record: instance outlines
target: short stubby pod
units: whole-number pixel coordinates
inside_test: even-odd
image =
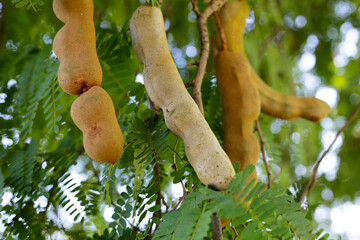
[[[86,153],[93,159],[99,162],[115,164],[121,157],[123,150],[123,136],[116,118],[115,110],[111,99],[105,90],[98,86],[94,86],[75,100],[72,105],[71,110],[71,116],[75,124],[83,133],[83,142]]]
[[[96,51],[96,41],[95,30],[93,20],[93,4],[92,0],[54,0],[53,5],[54,13],[65,25],[56,35],[53,44],[53,49],[60,61],[60,64],[58,72],[58,79],[60,87],[68,94],[78,95],[88,90],[93,86],[100,86],[102,79],[102,71]]]

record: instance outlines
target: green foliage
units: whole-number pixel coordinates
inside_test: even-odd
[[[12,3],[16,5],[14,6],[17,8],[19,8],[27,6],[27,9],[33,8],[33,9],[35,12],[39,10],[35,7],[39,6],[39,7],[44,5],[44,1],[40,0],[12,0]]]
[[[32,178],[34,175],[34,169],[37,164],[35,155],[36,153],[36,143],[34,140],[23,150],[19,150],[14,152],[11,158],[9,158],[9,170],[10,176],[7,180],[11,186],[13,186],[19,195],[19,196],[26,195],[31,195],[33,191],[32,184]]]
[[[225,192],[218,192],[207,188],[203,188],[198,192],[194,192],[189,194],[184,202],[178,210],[165,214],[163,220],[155,234],[155,239],[203,239],[208,233],[209,227],[211,220],[211,214],[215,213],[223,219],[232,219],[232,227],[236,228],[241,239],[294,239],[314,239],[311,223],[305,218],[305,214],[301,210],[300,205],[293,200],[290,196],[285,193],[285,189],[279,186],[267,190],[258,195],[257,193],[262,186],[259,182],[256,186],[253,186],[253,181],[245,185],[249,176],[254,170],[254,166],[249,166],[234,177]],[[250,206],[247,205],[251,202]]]

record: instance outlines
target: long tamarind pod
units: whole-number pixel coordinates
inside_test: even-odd
[[[196,104],[187,91],[179,74],[168,47],[162,14],[159,8],[147,5],[143,5],[137,8],[130,21],[130,27],[132,38],[133,48],[135,53],[144,64],[144,70],[143,72],[145,85],[148,95],[155,105],[161,107],[163,111],[167,127],[176,135],[184,141],[186,155],[202,183],[209,185],[219,190],[224,190],[235,173],[230,160],[221,147],[214,134],[205,120]]]
[[[265,83],[262,80],[251,66],[247,58],[246,61],[250,68],[250,78],[258,90],[261,98],[261,108],[262,112],[275,117],[288,120],[298,118],[303,118],[312,121],[317,122],[327,116],[331,110],[329,106],[323,101],[312,97],[308,98],[304,97],[296,97],[283,94],[274,90]],[[220,12],[219,16],[225,33],[227,44],[227,50],[234,52],[240,52],[246,56],[246,54],[244,50],[243,37],[246,20],[249,13],[249,7],[245,0],[241,0],[236,2],[227,2]]]
[[[219,84],[221,97],[222,107],[223,133],[224,149],[232,162],[239,161],[241,165],[240,171],[250,164],[256,165],[260,153],[260,149],[258,141],[253,131],[253,126],[260,113],[261,109],[260,97],[256,88],[250,78],[250,71],[249,67],[246,63],[245,58],[241,53],[235,53],[227,51],[220,51],[215,58],[215,64],[217,79]],[[252,178],[256,178],[256,173],[255,171]]]
[[[219,84],[222,106],[223,133],[224,149],[232,162],[236,161],[240,162],[240,171],[250,164],[256,165],[260,152],[260,147],[257,139],[253,131],[253,124],[259,116],[261,109],[260,97],[257,89],[250,79],[250,70],[245,57],[241,52],[235,53],[228,51],[220,51],[215,58],[215,64],[217,79]],[[221,224],[223,228],[231,221],[227,219],[222,219]],[[254,179],[257,181],[256,171],[254,171],[248,181]],[[245,203],[250,205],[250,202]]]
[[[96,51],[96,43],[95,30],[93,22],[93,0],[53,0],[53,9],[55,14],[65,25],[56,35],[53,44],[53,49],[60,61],[60,64],[58,72],[58,80],[62,89],[69,94],[78,95],[96,85],[100,85],[102,80],[102,72]]]

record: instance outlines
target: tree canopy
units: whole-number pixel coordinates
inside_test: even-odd
[[[307,97],[316,96],[331,106],[331,113],[319,123],[298,119],[288,121],[261,114],[259,120],[262,137],[257,139],[264,145],[271,176],[272,187],[267,190],[268,176],[263,151],[256,166],[259,184],[251,186],[244,183],[254,169],[251,165],[236,176],[225,191],[215,191],[200,182],[186,157],[183,141],[169,131],[159,110],[152,109],[143,81],[143,66],[133,51],[129,26],[129,21],[136,8],[147,1],[109,0],[94,0],[94,18],[97,52],[103,72],[102,87],[108,92],[114,104],[117,118],[124,136],[124,154],[115,165],[103,164],[91,160],[84,150],[81,130],[76,127],[70,115],[70,106],[77,97],[63,92],[57,81],[59,61],[51,48],[55,35],[64,24],[53,14],[52,1],[32,0],[0,0],[0,193],[2,197],[0,233],[6,239],[212,239],[211,215],[216,212],[220,217],[235,218],[233,225],[226,226],[223,231],[224,239],[252,239],[288,239],[292,236],[305,239],[327,238],[326,232],[334,239],[360,239],[360,233],[356,225],[360,220],[360,173],[360,117],[354,114],[360,103],[360,3],[356,0],[317,0],[313,1],[249,0],[250,14],[246,21],[244,40],[245,52],[256,72],[272,88],[285,94]],[[201,46],[201,40],[192,1],[183,0],[150,1],[160,5],[164,18],[169,47],[184,84],[191,82],[197,73]],[[205,118],[221,144],[223,140],[221,99],[213,61],[217,30],[215,19],[212,15],[208,20],[210,53],[201,90]],[[314,170],[314,166],[324,152],[313,187],[305,199],[300,199]],[[240,192],[252,202],[250,206],[240,204],[234,197]],[[209,1],[199,0],[196,4],[201,12],[209,5]],[[332,148],[326,152],[339,130],[339,137]]]

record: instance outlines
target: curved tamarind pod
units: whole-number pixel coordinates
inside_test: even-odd
[[[261,97],[261,109],[263,113],[279,118],[283,119],[288,120],[299,118],[303,118],[315,122],[319,122],[324,118],[330,113],[331,109],[328,104],[323,101],[313,97],[296,97],[283,94],[280,93],[271,88],[266,84],[262,80],[252,68],[251,70],[251,78],[258,89]]]
[[[150,99],[158,106],[162,108],[167,126],[173,133],[181,138],[184,142],[186,155],[202,183],[209,185],[219,190],[225,190],[235,172],[229,159],[217,140],[196,104],[187,91],[179,74],[168,47],[162,14],[159,8],[147,5],[143,5],[137,8],[130,21],[130,29],[132,37],[133,48],[135,53],[144,64],[144,71],[143,71],[145,86]]]
[[[247,58],[245,60],[249,66],[250,70],[250,78],[258,90],[261,98],[261,111],[269,115],[283,119],[289,120],[297,118],[303,118],[312,121],[317,122],[327,116],[331,110],[329,106],[323,101],[312,97],[308,98],[304,97],[296,97],[283,94],[274,90],[265,83],[262,80],[251,66],[251,65]],[[245,0],[234,2],[227,2],[221,10],[219,15],[224,31],[226,38],[228,50],[234,52],[241,52],[245,57],[246,55],[244,50],[243,37],[246,19],[249,13],[249,7]]]
[[[220,90],[222,106],[222,112],[224,145],[224,149],[232,162],[239,161],[242,170],[250,164],[256,165],[260,152],[260,147],[257,139],[253,131],[253,126],[260,113],[261,109],[260,97],[256,88],[250,78],[250,72],[244,56],[240,53],[235,53],[227,51],[220,51],[215,58],[215,68]],[[253,175],[256,179],[256,171]]]
[[[94,86],[86,92],[80,95],[73,103],[70,110],[72,119],[76,125],[83,133],[83,142],[86,153],[93,159],[99,162],[115,164],[121,157],[123,150],[123,136],[116,118],[115,111],[112,100],[105,90],[98,86]]]
[[[93,86],[100,85],[102,80],[102,71],[96,51],[96,43],[95,30],[93,22],[93,4],[92,0],[54,0],[53,5],[54,13],[65,25],[56,35],[53,44],[53,49],[60,61],[60,64],[58,72],[58,80],[62,89],[69,94],[78,95],[88,90]]]
[[[259,116],[261,109],[260,97],[258,91],[250,79],[250,70],[245,57],[241,52],[235,53],[228,51],[220,51],[215,58],[215,66],[217,78],[219,84],[222,106],[223,133],[224,149],[232,162],[236,161],[240,162],[240,171],[250,164],[256,165],[260,154],[260,147],[257,139],[253,131],[253,124]],[[221,219],[222,228],[231,222],[227,219]],[[254,171],[248,181],[252,179],[257,180],[256,170]],[[246,205],[250,204],[249,201]]]

